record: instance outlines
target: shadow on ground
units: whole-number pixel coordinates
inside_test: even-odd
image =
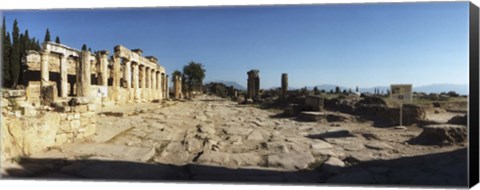
[[[196,182],[230,182],[253,183],[305,184],[316,185],[326,184],[345,185],[358,185],[375,184],[381,186],[413,186],[448,187],[467,187],[467,149],[463,148],[455,151],[388,160],[376,160],[364,162],[359,162],[352,166],[339,169],[339,174],[332,174],[322,170],[322,165],[310,170],[287,172],[256,169],[233,169],[221,167],[192,164],[181,166],[123,161],[91,160],[40,159],[28,158],[22,158],[17,161],[21,167],[5,169],[6,173],[2,178],[60,179],[75,180],[100,180],[129,181],[173,181]]]
[[[318,139],[335,138],[352,137],[356,137],[349,132],[350,131],[344,130],[338,130],[340,131],[335,131],[327,132],[319,134],[307,135],[306,137],[314,139]]]

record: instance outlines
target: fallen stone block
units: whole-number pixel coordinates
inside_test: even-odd
[[[448,144],[461,143],[466,142],[467,138],[467,127],[463,125],[441,124],[436,125],[428,125],[423,127],[423,131],[416,137],[412,138],[409,142],[411,144],[436,145],[437,144]]]

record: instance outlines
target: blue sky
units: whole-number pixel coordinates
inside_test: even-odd
[[[7,21],[7,30],[11,31],[13,19],[17,18],[21,31],[28,29],[31,36],[43,39],[47,27],[53,38],[59,35],[63,44],[79,49],[85,43],[94,50],[108,49],[112,52],[115,45],[121,44],[131,49],[140,48],[144,51],[144,55],[156,56],[169,74],[176,69],[180,70],[191,60],[202,63],[207,71],[205,81],[216,80],[235,81],[246,87],[247,72],[251,69],[260,69],[261,88],[279,87],[282,73],[288,73],[290,87],[312,86],[319,84],[335,84],[352,88],[357,87],[387,86],[393,83],[411,83],[415,86],[444,83],[453,84],[468,84],[468,2],[442,3],[402,3],[323,5],[216,7],[109,9],[3,11]]]

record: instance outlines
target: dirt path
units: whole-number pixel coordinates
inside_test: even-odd
[[[274,113],[264,110],[211,96],[199,96],[194,101],[176,102],[167,102],[163,104],[138,104],[103,108],[97,119],[97,133],[87,140],[59,147],[31,157],[38,160],[52,159],[69,161],[52,164],[48,170],[35,168],[29,174],[37,177],[74,178],[137,179],[241,181],[284,182],[301,182],[409,184],[463,185],[466,174],[466,159],[464,153],[465,145],[439,146],[411,145],[405,142],[421,133],[421,129],[414,127],[404,129],[384,128],[373,128],[371,122],[333,122],[329,123],[303,122],[290,118],[276,118]],[[35,165],[35,161],[29,161],[30,165]],[[114,117],[115,113],[123,113]]]

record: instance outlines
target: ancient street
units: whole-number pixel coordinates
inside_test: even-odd
[[[37,153],[16,163],[10,163],[2,167],[2,175],[11,174],[33,177],[109,179],[162,180],[253,181],[265,182],[344,183],[429,184],[462,185],[466,179],[466,163],[455,161],[465,159],[466,146],[461,144],[450,146],[434,146],[410,145],[407,141],[420,133],[421,129],[414,126],[403,128],[375,128],[372,121],[358,121],[354,116],[346,115],[347,120],[332,122],[310,122],[300,121],[294,118],[281,117],[273,110],[260,109],[254,105],[244,105],[214,96],[200,95],[192,101],[167,101],[161,104],[143,103],[97,108],[97,130],[95,134],[80,141],[72,142]],[[25,168],[15,173],[15,168]]]

